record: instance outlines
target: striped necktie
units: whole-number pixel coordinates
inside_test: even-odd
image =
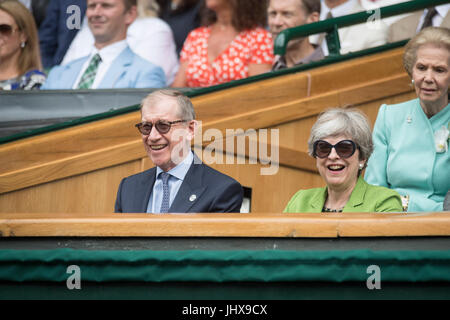
[[[97,55],[94,55],[89,64],[87,68],[83,74],[78,85],[78,89],[87,89],[91,88],[95,78],[100,61],[101,63],[101,58],[99,54],[95,54]]]

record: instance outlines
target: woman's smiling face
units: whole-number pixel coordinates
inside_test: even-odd
[[[348,158],[344,158],[340,157],[334,148],[332,148],[330,154],[326,157],[322,159],[316,156],[316,165],[320,174],[325,181],[328,187],[335,191],[344,190],[354,187],[358,177],[358,173],[360,169],[360,164],[364,164],[365,160],[359,160],[360,152],[357,148],[353,155]],[[351,137],[340,135],[341,136],[329,137],[321,139],[333,145],[334,145],[343,140],[352,140]]]

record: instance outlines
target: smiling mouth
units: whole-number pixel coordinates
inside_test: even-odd
[[[343,165],[330,165],[326,167],[331,171],[338,172],[336,171],[341,171],[346,167]]]
[[[164,144],[162,145],[152,145],[148,146],[152,149],[150,150],[158,151],[166,147],[167,145],[168,144]]]

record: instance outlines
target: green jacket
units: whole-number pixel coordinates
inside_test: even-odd
[[[401,199],[398,193],[394,190],[383,187],[371,185],[365,182],[363,178],[359,177],[355,187],[349,199],[342,212],[403,212]],[[291,199],[283,212],[294,213],[302,212],[307,213],[317,213],[321,212],[327,197],[327,187],[323,187],[298,191]]]

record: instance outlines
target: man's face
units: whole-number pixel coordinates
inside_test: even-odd
[[[285,29],[295,27],[307,23],[307,15],[306,15],[302,5],[302,0],[270,0],[268,11],[268,23],[270,31],[275,39],[278,34]]]
[[[88,23],[91,31],[95,39],[95,44],[98,49],[100,49],[115,42],[125,39],[128,26],[135,20],[137,14],[135,5],[128,10],[125,7],[124,0],[87,0],[87,8],[86,15],[88,19]]]
[[[179,107],[176,99],[171,97],[155,97],[145,101],[141,111],[141,121],[154,124],[149,135],[142,135],[142,139],[147,153],[154,164],[166,172],[173,168],[185,158],[190,150],[190,141],[194,138],[195,124],[195,120],[173,124],[167,133],[160,133],[155,127],[156,122],[161,120],[169,122],[181,120],[187,120],[181,118],[179,111]]]

